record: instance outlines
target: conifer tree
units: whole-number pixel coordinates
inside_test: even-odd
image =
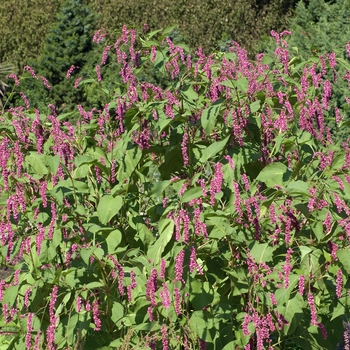
[[[57,18],[56,23],[53,25],[45,39],[44,51],[37,61],[31,64],[37,76],[42,76],[47,79],[52,89],[46,90],[40,79],[34,79],[31,77],[26,80],[23,86],[30,101],[34,107],[43,103],[47,106],[48,103],[54,104],[58,111],[69,111],[70,108],[78,103],[83,98],[81,90],[73,90],[69,87],[75,82],[70,79],[66,79],[67,72],[72,65],[76,67],[83,68],[88,59],[89,54],[92,50],[92,35],[97,18],[87,6],[84,6],[82,0],[66,0],[61,6]]]

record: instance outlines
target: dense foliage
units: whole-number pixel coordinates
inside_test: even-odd
[[[123,83],[106,92],[110,100],[99,110],[76,105],[76,123],[72,124],[50,104],[50,113],[29,106],[10,109],[1,115],[0,158],[0,231],[2,263],[15,271],[10,277],[0,282],[2,348],[98,349],[237,349],[330,349],[343,340],[348,341],[350,206],[350,140],[334,143],[324,120],[330,98],[326,73],[337,65],[345,63],[332,54],[304,57],[291,53],[284,40],[287,33],[272,33],[279,46],[274,55],[258,55],[255,62],[249,61],[245,50],[236,43],[227,51],[206,55],[199,48],[192,57],[184,46],[177,46],[169,39],[170,29],[138,38],[135,32],[124,27],[112,50],[117,55],[118,71]],[[151,66],[170,83],[166,88],[137,79],[138,74]],[[343,127],[340,113],[334,116],[339,127]],[[78,90],[91,79],[76,83]],[[93,37],[101,43],[103,31]]]
[[[280,30],[286,26],[287,19],[292,14],[291,10],[297,2],[296,0],[270,0],[208,1],[198,0],[187,2],[182,0],[176,1],[164,0],[151,3],[145,0],[118,1],[114,0],[84,0],[82,5],[87,5],[99,18],[95,28],[106,28],[110,33],[121,28],[125,23],[142,28],[146,22],[151,30],[166,26],[170,24],[178,25],[182,34],[190,46],[194,48],[202,45],[207,52],[222,39],[232,38],[248,49],[249,53],[254,53],[254,48],[262,35],[267,34],[270,29]],[[32,60],[42,54],[44,47],[44,39],[54,24],[56,16],[64,0],[20,0],[20,6],[18,0],[0,1],[0,62],[9,61],[16,65],[20,70]]]
[[[1,39],[0,44],[0,62],[11,62],[16,66],[17,70],[22,70],[25,65],[31,60],[36,58],[41,52],[43,48],[45,38],[50,27],[54,23],[59,7],[63,0],[20,0],[0,1],[0,35]]]
[[[305,58],[314,54],[317,56],[322,53],[329,53],[333,52],[335,42],[340,51],[336,51],[338,59],[345,59],[347,55],[346,45],[349,40],[350,19],[349,14],[350,0],[339,0],[328,2],[321,0],[311,0],[307,6],[301,1],[299,2],[294,15],[288,27],[293,33],[288,40],[289,46],[298,48],[298,53]],[[344,114],[345,119],[349,122],[350,113],[346,99],[349,87],[347,80],[341,79],[350,69],[350,65],[345,63],[341,66],[337,66],[327,72],[327,79],[332,81],[332,96],[329,103],[331,107],[326,115],[327,122],[331,129],[334,137],[345,140],[348,136],[346,130],[340,130],[334,122],[333,114],[338,113],[336,109],[341,109]],[[276,47],[269,48],[268,40],[262,41],[261,48],[268,52],[273,52]]]

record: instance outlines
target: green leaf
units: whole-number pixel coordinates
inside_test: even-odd
[[[106,240],[109,254],[113,253],[115,250],[119,245],[122,239],[122,235],[120,231],[118,230],[114,230],[107,236]]]
[[[250,109],[251,113],[253,113],[257,112],[260,108],[260,101],[256,101],[251,104],[250,105]]]
[[[241,92],[245,92],[244,93],[248,91],[249,83],[247,78],[245,77],[243,77],[237,80],[227,80],[220,83],[220,85],[225,86],[232,88],[238,88]]]
[[[162,197],[163,195],[163,193],[170,184],[171,183],[170,180],[163,180],[165,181],[160,181],[153,184],[151,190],[151,195],[153,198]]]
[[[210,232],[210,238],[219,239],[220,239],[231,234],[234,230],[231,226],[229,222],[226,218],[218,217],[211,217],[207,220],[206,221],[207,225],[214,225],[214,227]]]
[[[209,305],[213,302],[214,297],[214,293],[210,286],[209,282],[203,282],[199,280],[193,280],[191,283],[191,294],[189,298],[194,309],[195,310],[201,310]]]
[[[90,289],[90,290],[92,289],[99,288],[104,286],[103,283],[102,283],[99,281],[93,281],[89,283],[85,285],[84,284],[84,288]]]
[[[198,94],[193,88],[191,84],[188,84],[183,86],[180,92],[182,97],[188,102],[192,105],[194,101],[198,99]]]
[[[331,321],[336,318],[340,316],[345,315],[345,313],[346,313],[344,304],[340,302],[338,302],[336,307],[333,309]]]
[[[309,185],[308,183],[303,181],[298,180],[296,181],[291,181],[286,188],[289,194],[293,195],[297,195],[302,194],[309,196]]]
[[[265,54],[263,57],[262,61],[260,62],[265,65],[265,64],[267,65],[273,62],[274,62],[274,57],[273,57],[269,55]]]
[[[349,276],[350,274],[350,253],[349,249],[339,249],[336,254],[340,262],[343,266],[343,267]]]
[[[96,79],[90,78],[82,80],[81,80],[78,85],[78,86],[83,85],[89,83],[96,82]]]
[[[275,295],[277,303],[277,305],[283,306],[290,298],[290,296],[293,290],[298,283],[299,277],[299,275],[293,274],[289,276],[289,285],[287,289],[283,288],[280,288],[276,290]]]
[[[247,78],[245,77],[243,77],[241,78],[234,82],[234,83],[241,92],[246,92],[248,91],[249,83]]]
[[[236,85],[234,84],[233,80],[226,80],[221,82],[220,81],[220,85],[229,87],[233,89],[234,89]]]
[[[325,234],[324,231],[324,227],[322,223],[322,221],[316,221],[311,224],[312,231],[315,235],[315,236],[319,242],[320,241],[324,238]]]
[[[181,202],[184,203],[186,203],[192,200],[203,196],[203,193],[202,188],[197,186],[198,187],[193,187],[185,191],[181,198]]]
[[[314,250],[306,246],[299,246],[299,248],[301,252],[301,257],[300,261],[302,262],[305,256],[306,256],[312,252]]]
[[[50,155],[46,155],[45,158],[45,160],[48,166],[49,166],[52,173],[55,174],[57,173],[58,168],[60,160],[60,159],[59,155],[52,156]]]
[[[212,158],[216,155],[221,151],[223,150],[223,149],[226,145],[230,137],[231,136],[227,136],[226,138],[218,142],[213,143],[204,150],[203,153],[202,157],[200,159],[201,162],[203,163],[207,162],[210,158]]]
[[[280,185],[280,186],[284,184],[284,177],[287,172],[287,167],[283,164],[278,162],[276,163],[270,164],[263,168],[257,177],[257,180],[260,181],[264,182],[268,187],[273,187],[276,185]]]
[[[290,299],[286,302],[286,305],[283,311],[279,309],[279,312],[281,312],[289,323],[289,325],[284,326],[284,334],[292,333],[299,324],[300,321],[303,316],[304,312],[303,311],[304,300],[302,296],[298,293],[297,293],[294,298]]]
[[[192,331],[196,333],[199,338],[209,343],[213,342],[211,335],[209,331],[210,326],[212,326],[212,318],[210,323],[208,320],[206,316],[205,318],[205,311],[194,311],[190,319],[189,323],[192,330]]]
[[[131,175],[134,171],[136,167],[141,159],[142,155],[142,151],[138,146],[131,149],[127,150],[124,157],[122,161],[119,162],[119,166],[120,165],[117,177],[118,181],[122,182],[126,179],[130,178]]]
[[[78,323],[79,317],[79,315],[75,313],[76,314],[71,315],[69,318],[66,337],[70,344],[73,344],[76,334],[76,328]],[[64,332],[58,332],[62,334]]]
[[[216,123],[217,117],[219,114],[222,103],[222,100],[217,100],[219,101],[214,102],[211,106],[203,110],[201,117],[201,124],[206,133],[206,134],[210,134],[212,131]]]
[[[169,219],[162,219],[159,223],[159,238],[155,241],[153,245],[149,247],[147,254],[147,256],[155,263],[153,264],[158,264],[160,261],[163,253],[166,246],[170,241],[173,236],[174,228],[175,225],[173,221]]]
[[[272,257],[273,253],[277,248],[277,246],[273,247],[271,246],[267,243],[262,244],[255,242],[254,242],[250,252],[251,256],[254,258],[258,265],[261,262],[265,262],[272,261]]]
[[[95,159],[89,156],[85,155],[82,155],[80,156],[75,157],[74,161],[74,165],[75,163],[76,167],[78,167],[83,164],[87,164],[92,163]]]
[[[110,195],[104,195],[106,196],[102,197],[98,205],[97,210],[98,215],[101,223],[106,224],[118,213],[122,206],[123,200],[121,196],[114,197]]]
[[[48,172],[48,170],[44,162],[45,156],[41,154],[36,154],[38,153],[31,152],[26,158],[26,162],[32,167],[37,174],[42,175],[46,175]]]
[[[80,255],[86,265],[89,265],[89,261],[91,254],[92,256],[92,252],[91,248],[87,248],[85,249],[81,249],[80,251]],[[69,276],[68,274],[67,277]]]
[[[112,311],[111,320],[115,323],[116,323],[122,319],[124,315],[124,309],[123,305],[117,302],[113,302]]]

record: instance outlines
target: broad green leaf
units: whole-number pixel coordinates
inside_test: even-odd
[[[80,251],[80,255],[83,260],[84,261],[86,265],[89,265],[89,261],[91,254],[92,256],[92,252],[91,248],[87,248],[85,249],[81,249]],[[68,275],[67,276],[68,278]]]
[[[80,179],[84,178],[88,175],[90,168],[91,167],[87,164],[82,164],[84,165],[81,165],[73,171],[72,175],[74,179]]]
[[[289,323],[289,325],[284,326],[284,334],[287,334],[293,332],[298,325],[301,320],[304,316],[303,309],[302,309],[304,305],[304,300],[302,296],[298,293],[293,297],[295,298],[289,299],[286,303],[286,305],[283,311],[281,309],[281,312]]]
[[[189,323],[192,330],[192,331],[196,333],[199,338],[209,343],[213,342],[209,329],[213,327],[212,326],[213,319],[209,319],[204,315],[205,311],[194,311],[190,319]]]
[[[46,155],[45,158],[45,160],[48,166],[49,166],[52,173],[55,174],[57,173],[58,167],[60,162],[60,158],[59,155],[52,156],[50,155]]]
[[[74,185],[76,192],[81,193],[89,193],[90,191],[90,190],[86,182],[82,181],[75,180],[73,183],[74,183]],[[72,184],[70,187],[73,188]]]
[[[184,203],[189,202],[192,200],[203,196],[203,193],[202,188],[197,186],[198,187],[193,187],[188,190],[185,191],[181,198],[181,202]]]
[[[48,170],[44,162],[45,160],[45,156],[41,154],[37,154],[37,153],[32,152],[25,158],[27,163],[33,168],[36,173],[40,175],[44,175],[48,173]]]
[[[231,341],[225,345],[222,349],[223,350],[235,350],[237,347],[237,345],[236,341]]]
[[[163,30],[162,35],[167,36],[175,30],[177,26],[175,25],[170,25],[168,26]]]
[[[261,243],[254,242],[252,247],[250,251],[250,255],[254,258],[258,265],[261,262],[267,262],[272,261],[272,257],[273,253],[277,248],[277,246],[274,247],[269,245],[269,243],[259,244]]]
[[[78,167],[83,164],[92,163],[95,159],[89,156],[85,155],[80,155],[82,156],[77,156],[74,160],[74,165],[75,163],[76,167]]]
[[[350,274],[350,250],[348,249],[339,249],[336,254],[340,262],[343,266],[343,267],[349,276]]]
[[[312,231],[315,235],[318,241],[321,241],[324,237],[325,236],[324,227],[322,223],[322,221],[315,221],[310,225],[312,229]]]
[[[122,235],[120,231],[116,229],[111,232],[110,233],[107,237],[106,240],[108,248],[108,253],[110,254],[114,252],[115,250],[119,245],[122,239]]]
[[[234,84],[233,80],[226,80],[221,82],[220,81],[220,85],[229,87],[230,88],[234,89],[236,85]]]
[[[95,245],[94,247],[95,248],[93,251],[94,254],[97,259],[102,260],[102,259],[104,255],[104,251],[103,249],[98,247],[97,249]]]
[[[274,57],[273,57],[269,55],[265,54],[262,59],[261,63],[265,65],[265,64],[267,65],[273,62],[274,62]]]
[[[331,169],[333,170],[337,170],[342,168],[344,164],[345,160],[345,156],[344,154],[340,154],[335,156],[332,162]]]
[[[229,222],[226,218],[218,217],[211,217],[205,221],[209,225],[214,225],[214,227],[210,232],[210,238],[219,239],[220,239],[231,234],[234,230],[231,226]]]
[[[16,286],[12,286],[6,287],[6,289],[4,291],[4,295],[2,299],[2,303],[6,303],[11,307],[15,307],[16,305],[16,300],[15,296],[17,296],[19,288],[19,285],[14,285]]]
[[[164,181],[160,181],[153,184],[151,190],[151,195],[153,198],[162,197],[163,195],[163,193],[170,184],[171,183],[170,180],[162,180]]]
[[[58,306],[55,312],[55,315],[56,317],[59,316],[59,315],[67,304],[71,297],[71,292],[67,292],[64,296],[62,300]]]
[[[266,167],[262,169],[257,178],[258,181],[262,181],[263,182],[269,187],[273,187],[276,185],[283,185],[284,183],[287,179],[284,179],[284,175],[286,174],[288,169],[287,168],[283,163],[275,163],[267,165]]]
[[[79,315],[75,313],[72,315],[70,315],[69,319],[68,317],[67,334],[67,339],[70,344],[73,344],[76,338],[76,329],[79,318]],[[61,334],[63,333],[64,335],[64,332],[60,332]]]
[[[245,77],[243,77],[236,80],[227,80],[220,83],[220,85],[226,86],[232,88],[238,88],[241,92],[245,92],[244,93],[248,91],[249,83],[247,78]]]
[[[194,101],[198,99],[198,94],[193,88],[191,84],[188,84],[183,86],[180,93],[188,102],[193,103],[193,101]]]
[[[118,181],[122,182],[126,179],[130,178],[131,175],[134,171],[140,160],[142,156],[142,151],[138,146],[131,149],[127,150],[124,157],[122,161],[119,162],[119,170],[117,176]]]
[[[154,264],[158,264],[160,262],[162,255],[166,246],[170,241],[173,236],[174,228],[175,225],[173,221],[169,219],[162,219],[159,224],[159,238],[150,246],[148,250],[147,255],[153,262]]]
[[[251,113],[253,113],[257,112],[260,108],[260,101],[256,101],[251,104],[250,105],[250,109]]]
[[[247,78],[246,77],[242,77],[235,81],[234,82],[237,87],[240,91],[245,93],[246,92],[248,91],[249,83]]]
[[[116,323],[122,319],[124,315],[124,309],[123,305],[117,302],[113,302],[112,311],[111,320],[115,323]]]
[[[289,277],[289,284],[288,288],[283,288],[283,287],[276,290],[275,295],[276,300],[278,305],[282,306],[283,305],[290,299],[290,296],[295,287],[298,284],[299,276],[300,275],[292,274]]]
[[[110,195],[104,195],[106,196],[102,197],[99,203],[97,208],[97,212],[99,217],[99,219],[102,224],[106,224],[118,213],[122,206],[123,200],[121,196],[114,197]]]
[[[231,136],[227,136],[226,138],[218,142],[213,143],[206,148],[203,152],[203,154],[200,160],[203,163],[207,162],[210,158],[212,158],[217,155],[220,151],[222,151],[224,147],[225,147],[230,137]]]
[[[222,103],[222,100],[217,100],[219,101],[214,102],[211,106],[203,110],[201,117],[201,124],[206,133],[206,134],[210,134],[212,131],[216,123],[217,118],[219,114]]]
[[[345,307],[344,303],[340,302],[338,302],[336,307],[333,309],[331,321],[336,318],[340,316],[345,315],[346,311],[345,312]]]
[[[310,248],[306,246],[299,246],[300,251],[301,253],[301,257],[300,261],[302,262],[305,256],[306,256],[311,253],[313,249]]]
[[[298,180],[296,181],[291,181],[286,188],[289,194],[294,195],[303,194],[309,196],[309,185],[308,183],[303,181]]]
[[[94,281],[90,282],[84,285],[84,288],[91,289],[99,288],[104,286],[103,283],[102,283],[99,281]]]
[[[155,237],[154,236],[145,223],[137,223],[136,225],[137,235],[141,240],[145,246],[147,246],[154,241],[155,241]]]
[[[189,298],[193,307],[194,307],[194,310],[201,310],[209,305],[213,302],[214,296],[214,292],[210,287],[210,286],[209,282],[203,282],[200,280],[193,280],[191,283],[191,294]]]

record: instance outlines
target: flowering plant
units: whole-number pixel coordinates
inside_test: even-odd
[[[17,349],[113,349],[117,348],[208,349],[328,349],[349,337],[343,330],[348,320],[349,296],[348,292],[350,221],[349,217],[350,167],[349,139],[341,144],[333,143],[325,118],[335,118],[339,127],[344,127],[341,111],[335,116],[326,115],[333,82],[324,79],[325,73],[337,64],[349,65],[348,61],[333,55],[313,56],[305,60],[289,51],[285,37],[288,33],[272,33],[278,44],[275,55],[258,55],[255,62],[249,61],[245,51],[235,42],[227,53],[216,52],[206,57],[200,48],[192,55],[184,45],[175,46],[168,36],[172,28],[151,33],[138,39],[135,32],[124,27],[120,37],[103,55],[116,55],[123,83],[108,92],[111,101],[102,110],[77,108],[75,124],[65,121],[66,115],[58,115],[52,104],[48,116],[29,106],[10,109],[1,115],[0,162],[0,230],[2,263],[15,271],[6,279],[1,280],[0,291],[2,344]],[[165,88],[138,79],[138,73],[152,65],[170,84]],[[96,82],[103,83],[101,70],[97,69]],[[76,87],[90,82],[78,79]]]

